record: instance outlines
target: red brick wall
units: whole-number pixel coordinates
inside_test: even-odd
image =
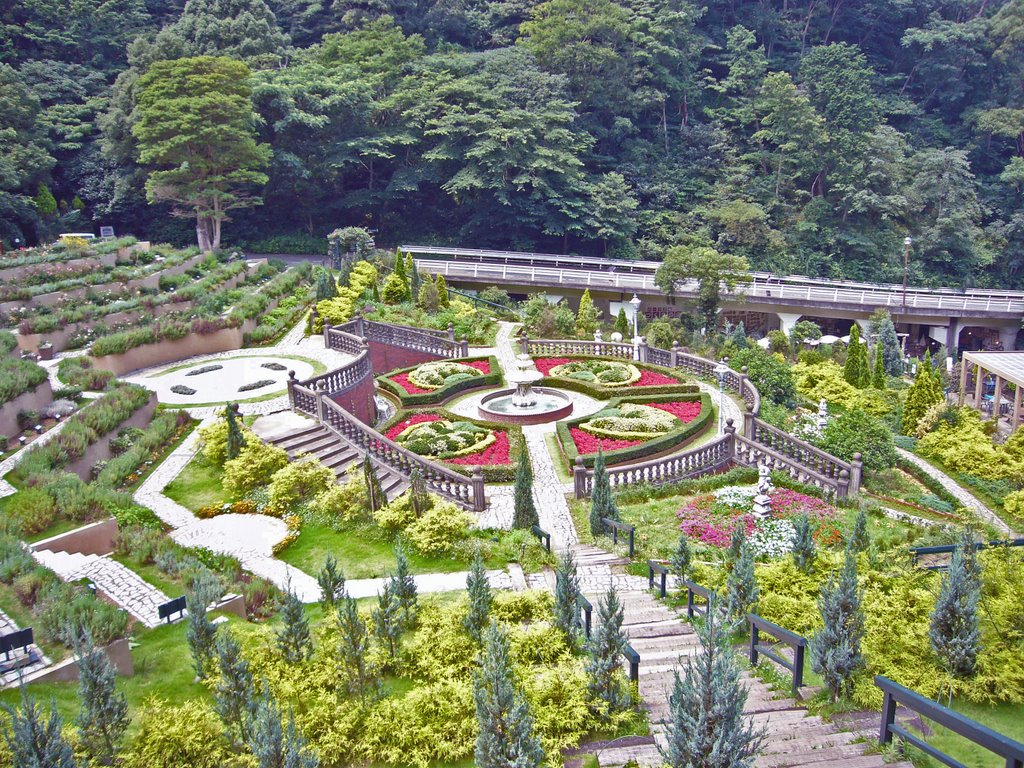
[[[375,420],[375,409],[373,405],[373,395],[375,390],[373,377],[369,377],[361,384],[340,394],[333,396],[333,400],[346,410],[354,415],[366,424],[373,424]]]
[[[369,345],[372,367],[376,375],[383,374],[398,368],[403,368],[441,359],[441,356],[426,352],[406,349],[371,341]]]

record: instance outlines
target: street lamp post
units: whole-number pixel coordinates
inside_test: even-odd
[[[911,237],[907,236],[904,241],[904,270],[902,294],[902,310],[901,314],[905,322],[906,306],[906,298],[908,277],[909,259],[910,249],[913,241]]]
[[[629,302],[633,310],[634,340],[635,341],[639,338],[638,325],[639,310],[642,303],[638,296],[634,293],[632,298]]]
[[[728,357],[723,357],[714,370],[718,378],[720,389],[719,412],[719,433],[722,433],[724,426],[724,387],[726,376],[730,370],[727,365]]]

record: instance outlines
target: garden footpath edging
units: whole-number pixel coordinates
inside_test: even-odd
[[[899,456],[912,463],[939,483],[967,509],[972,513],[1001,532],[1009,534],[1013,532],[1010,526],[972,494],[962,487],[951,477],[938,469],[922,458],[911,452],[897,446],[896,451]]]

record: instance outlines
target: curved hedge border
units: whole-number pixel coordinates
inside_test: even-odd
[[[489,362],[491,373],[459,381],[431,392],[415,394],[409,393],[396,382],[391,381],[389,377],[410,372],[419,367],[418,365],[393,370],[377,377],[378,385],[399,400],[403,408],[416,407],[441,403],[457,394],[471,389],[500,386],[503,382],[500,366],[495,356],[480,356],[454,359],[447,362],[463,363],[484,360]]]
[[[536,385],[575,391],[598,400],[606,400],[620,396],[628,390],[641,392],[645,395],[658,395],[696,393],[700,391],[696,384],[683,381],[676,385],[657,385],[640,387],[633,385],[622,387],[605,387],[576,379],[554,376],[546,376]],[[679,370],[650,364],[602,356],[580,355],[546,355],[533,358],[537,360],[551,359],[590,360],[601,360],[611,362],[627,362],[634,365],[641,371],[648,370],[679,379],[683,378]]]
[[[671,400],[688,402],[701,401],[701,412],[693,421],[663,435],[635,446],[603,452],[608,465],[619,464],[629,462],[674,448],[702,433],[713,419],[715,411],[710,396],[706,393],[676,392],[668,396],[664,395],[638,396],[615,398],[608,402],[607,408],[622,403],[647,404]],[[579,454],[569,430],[592,418],[594,414],[558,422],[556,426],[556,432],[561,449],[571,471]],[[589,467],[593,466],[597,454],[583,455],[584,466]]]
[[[430,408],[432,409],[401,410],[376,429],[383,434],[399,423],[415,415],[427,414],[454,421],[464,421],[493,430],[505,431],[508,435],[510,460],[508,465],[482,465],[481,470],[486,482],[513,482],[515,469],[521,452],[526,450],[525,441],[521,427],[516,425],[486,421],[458,415],[442,408]],[[455,464],[429,457],[449,469],[468,477],[472,475],[471,465]]]

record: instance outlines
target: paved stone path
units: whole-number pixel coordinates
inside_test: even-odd
[[[682,615],[655,599],[646,589],[646,579],[618,574],[622,562],[616,556],[593,547],[576,547],[582,589],[595,606],[609,585],[615,583],[624,607],[624,629],[639,657],[639,690],[642,706],[648,713],[652,736],[630,738],[623,743],[613,742],[594,750],[601,766],[620,767],[633,760],[641,766],[659,766],[665,764],[658,748],[666,746],[666,721],[669,715],[669,700],[676,673],[685,674],[686,660],[700,650],[700,639]],[[753,764],[759,768],[784,768],[788,766],[804,766],[820,768],[882,768],[886,765],[881,755],[866,755],[869,744],[863,742],[861,732],[845,732],[816,716],[811,716],[792,699],[778,695],[759,679],[748,672],[743,672],[740,679],[749,692],[744,712],[756,728],[766,728],[765,749]],[[909,762],[894,764],[899,768],[912,768]]]
[[[972,494],[961,486],[955,480],[920,457],[907,450],[897,447],[897,453],[903,458],[916,466],[937,481],[967,509],[979,518],[1003,533],[1012,533],[1012,529],[990,509]]]
[[[153,627],[159,625],[158,607],[169,600],[168,596],[148,583],[126,566],[110,558],[101,555],[37,550],[31,551],[37,562],[53,571],[63,580],[69,582],[85,579],[92,581],[100,591],[146,626]]]

